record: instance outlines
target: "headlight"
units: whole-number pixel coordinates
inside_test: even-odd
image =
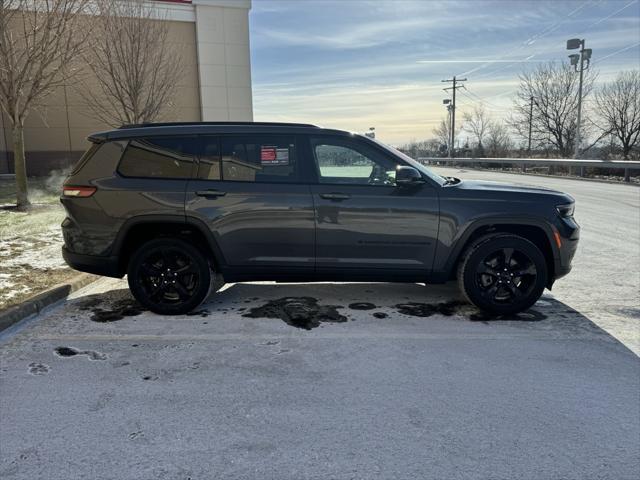
[[[559,205],[555,207],[557,211],[561,217],[572,217],[574,213],[575,205],[575,203],[571,203],[569,204]]]

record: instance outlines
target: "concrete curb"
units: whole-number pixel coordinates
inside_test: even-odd
[[[102,277],[94,275],[83,273],[76,276],[69,281],[56,285],[43,292],[36,294],[17,305],[8,308],[0,312],[0,332],[22,320],[33,315],[37,315],[46,307],[65,298],[73,292],[97,280]]]

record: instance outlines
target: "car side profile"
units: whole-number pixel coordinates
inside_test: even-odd
[[[497,315],[517,313],[531,307],[548,287],[570,271],[580,232],[573,218],[574,200],[567,194],[542,188],[442,177],[393,148],[366,136],[303,124],[222,122],[133,125],[90,135],[91,145],[64,183],[61,200],[68,214],[62,224],[64,237],[63,256],[71,268],[105,276],[126,277],[134,297],[147,308],[160,314],[182,314],[194,309],[225,282],[258,281],[368,281],[441,283],[456,279],[466,298],[480,309]]]

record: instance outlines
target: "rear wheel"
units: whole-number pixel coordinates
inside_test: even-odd
[[[211,290],[212,284],[212,274],[209,260],[199,249],[189,243],[177,238],[162,238],[149,241],[140,246],[133,255],[129,263],[127,272],[129,286],[132,293],[139,302],[151,311],[161,314],[175,315],[187,313],[202,303],[207,297]]]
[[[482,310],[499,315],[518,313],[531,307],[541,296],[547,283],[547,265],[543,254],[537,246],[530,241],[516,235],[499,234],[478,241],[466,253],[458,268],[458,283],[461,290],[468,300]]]

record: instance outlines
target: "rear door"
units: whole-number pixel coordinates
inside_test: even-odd
[[[190,181],[187,189],[186,214],[205,223],[213,234],[227,267],[236,271],[254,274],[264,273],[268,276],[275,273],[312,273],[314,266],[314,211],[309,185],[301,182],[302,177],[296,137],[292,135],[258,134],[200,136],[201,150],[196,177]]]
[[[402,162],[379,148],[356,138],[319,135],[310,139],[310,148],[316,171],[317,183],[311,187],[315,204],[316,230],[316,266],[318,274],[340,271],[353,274],[418,274],[430,272],[435,250],[438,227],[438,198],[435,188],[429,183],[408,187],[395,185],[395,169]]]

